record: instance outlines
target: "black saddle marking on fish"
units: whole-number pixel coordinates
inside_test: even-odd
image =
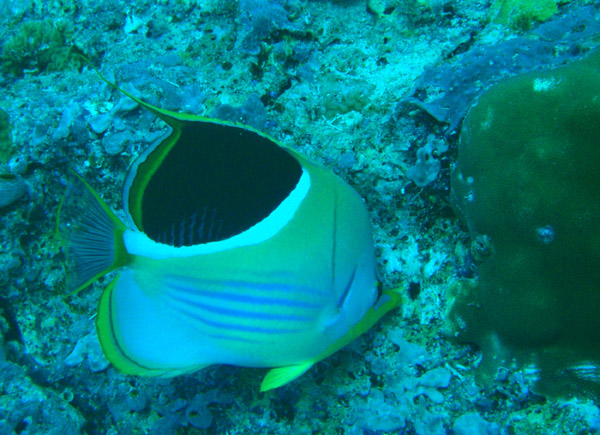
[[[189,246],[227,239],[246,230],[264,219],[289,195],[299,180],[302,172],[301,165],[290,153],[271,140],[252,131],[237,127],[208,122],[188,122],[182,128],[180,137],[153,174],[142,196],[142,225],[146,234],[153,240],[175,246]]]

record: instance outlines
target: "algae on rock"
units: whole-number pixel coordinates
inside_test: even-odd
[[[38,73],[46,71],[58,71],[70,68],[79,68],[86,63],[85,57],[77,47],[68,43],[74,32],[66,22],[59,20],[52,22],[48,20],[43,21],[30,21],[22,23],[15,33],[3,44],[0,59],[3,69],[10,74],[19,77],[23,76],[25,72],[29,71]]]
[[[12,143],[9,116],[6,112],[0,109],[0,164],[8,163],[9,159],[12,157],[15,151]]]

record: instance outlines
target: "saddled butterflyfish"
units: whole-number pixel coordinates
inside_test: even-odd
[[[68,283],[74,293],[117,268],[118,274],[101,294],[95,326],[106,358],[118,369],[128,375],[175,376],[216,364],[271,368],[261,384],[262,392],[286,384],[306,372],[312,365],[347,345],[400,303],[399,293],[378,286],[372,232],[367,210],[360,196],[336,175],[265,134],[245,125],[165,110],[149,104],[107,82],[170,125],[170,134],[147,149],[133,164],[124,184],[125,225],[80,176],[74,174],[59,209],[58,225],[70,268]]]

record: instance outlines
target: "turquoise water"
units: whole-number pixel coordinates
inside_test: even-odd
[[[450,206],[450,174],[457,157],[462,121],[470,107],[484,91],[505,78],[567,64],[593,51],[600,40],[599,3],[574,1],[527,10],[527,2],[441,1],[360,0],[354,1],[266,1],[260,0],[47,2],[0,0],[0,332],[0,434],[109,434],[230,433],[425,434],[596,433],[600,425],[600,413],[591,388],[550,398],[536,392],[537,365],[508,362],[488,383],[475,376],[482,356],[478,347],[454,342],[446,311],[458,286],[477,281],[479,260],[465,225]],[[122,187],[130,165],[143,151],[169,133],[164,123],[104,83],[85,59],[109,79],[140,98],[161,108],[239,122],[264,132],[335,172],[363,197],[371,216],[380,282],[386,288],[398,288],[406,302],[362,336],[285,387],[264,393],[258,391],[266,369],[213,366],[193,374],[167,379],[124,376],[106,361],[96,335],[95,320],[99,296],[115,275],[109,275],[75,295],[68,295],[66,257],[54,233],[57,208],[73,171],[82,175],[122,219]],[[569,368],[590,385],[598,384],[597,362],[587,361]]]

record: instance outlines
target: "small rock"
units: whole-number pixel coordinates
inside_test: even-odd
[[[13,174],[0,173],[0,208],[7,206],[11,204],[23,196],[27,190],[26,184],[22,178]]]
[[[125,131],[114,133],[107,133],[102,139],[102,145],[106,153],[110,155],[117,155],[121,153],[125,150],[126,146],[134,140],[134,135],[130,131],[126,130]]]
[[[476,412],[469,412],[459,417],[454,423],[452,428],[455,435],[497,435],[499,431],[498,425],[494,423],[490,423],[485,420]]]
[[[112,120],[112,116],[108,114],[100,114],[98,115],[91,116],[86,119],[88,124],[94,133],[98,134],[102,134],[107,131],[111,124]]]
[[[449,385],[452,376],[451,372],[447,369],[443,367],[438,367],[425,373],[424,375],[419,378],[419,384],[426,387],[441,388],[447,388]]]
[[[26,172],[28,165],[28,160],[26,156],[22,155],[20,156],[16,156],[10,159],[8,163],[8,168],[11,173],[15,175],[22,175]]]
[[[70,135],[71,131],[71,127],[75,119],[80,112],[80,107],[75,101],[66,108],[62,114],[61,119],[58,126],[53,133],[52,138],[54,140],[66,139]]]
[[[100,372],[107,368],[109,364],[108,360],[104,356],[100,344],[97,337],[96,331],[95,330],[78,340],[77,344],[71,354],[66,357],[65,362],[66,366],[74,366],[80,364],[87,356],[89,367],[92,372]]]

